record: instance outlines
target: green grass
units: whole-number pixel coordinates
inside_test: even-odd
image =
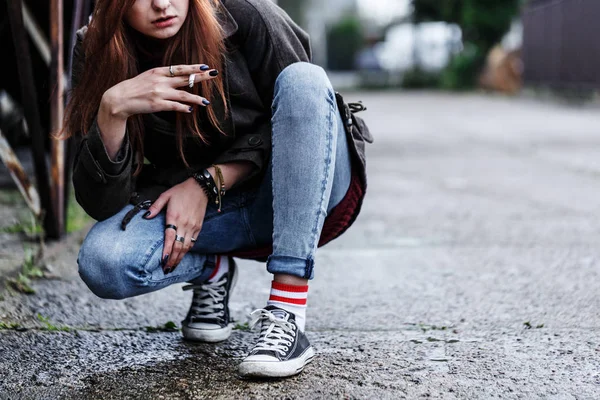
[[[150,333],[161,332],[174,332],[179,331],[179,329],[175,323],[171,321],[168,321],[165,325],[157,327],[146,326],[145,331]]]
[[[236,330],[246,331],[250,331],[251,329],[248,322],[246,322],[242,324],[237,323],[234,327],[233,329]]]
[[[41,221],[37,220],[30,210],[27,208],[25,213],[21,212],[21,215],[16,222],[9,226],[0,228],[0,232],[14,234],[24,234],[29,237],[37,237],[44,234],[43,226]],[[73,188],[71,187],[67,206],[66,233],[73,233],[85,227],[93,221],[79,205],[76,201]],[[2,190],[0,193],[0,204],[12,207],[22,206],[26,209],[26,204],[18,190]]]
[[[20,326],[18,323],[11,322],[8,322],[0,321],[0,330],[15,330],[21,327]]]
[[[16,206],[24,204],[24,201],[20,192],[16,189],[2,189],[0,192],[0,204],[8,206]]]
[[[28,211],[23,215],[16,221],[12,225],[0,228],[0,232],[4,233],[17,234],[23,234],[30,238],[34,238],[38,237],[43,234],[44,230],[39,220],[29,211]]]
[[[52,332],[69,332],[73,331],[73,328],[63,325],[55,325],[50,322],[48,317],[45,317],[38,313],[37,315],[37,319],[43,324],[42,330]]]
[[[34,294],[35,290],[31,286],[31,280],[44,277],[42,269],[37,266],[37,263],[34,248],[26,248],[24,260],[21,267],[21,270],[16,278],[8,279],[8,283],[16,290],[22,293],[29,294]]]
[[[67,212],[66,233],[72,233],[82,229],[95,220],[91,219],[87,214],[76,201],[73,189],[71,187]]]

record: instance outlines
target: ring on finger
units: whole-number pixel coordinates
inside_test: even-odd
[[[184,243],[185,239],[185,237],[183,236],[176,235],[175,240],[176,241],[181,242],[179,243]]]
[[[195,78],[195,74],[190,74],[188,80],[188,84],[189,88],[192,88],[194,86]]]
[[[170,67],[169,65],[169,72],[171,77],[174,77],[175,75],[175,73],[173,69],[173,68],[172,64]]]
[[[190,239],[192,243],[196,243],[197,239],[196,238],[192,238]]]
[[[166,224],[165,226],[165,230],[168,229],[172,229],[176,231],[177,231],[177,226],[176,226],[172,224]]]

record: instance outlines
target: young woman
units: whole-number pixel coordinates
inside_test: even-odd
[[[193,291],[192,305],[181,327],[185,339],[212,342],[226,340],[231,334],[228,302],[237,274],[233,255],[266,260],[268,271],[274,275],[270,297],[265,308],[251,313],[261,325],[260,337],[250,354],[240,363],[239,374],[248,377],[283,377],[299,373],[315,354],[304,333],[308,282],[313,276],[316,248],[343,233],[358,214],[366,186],[364,171],[364,127],[335,93],[323,69],[311,64],[308,36],[269,0],[97,0],[89,25],[78,31],[73,60],[71,99],[66,111],[65,132],[82,138],[75,160],[73,178],[77,200],[90,216],[98,220],[85,239],[78,257],[80,275],[89,288],[101,298],[121,299],[155,291],[175,283],[189,282],[183,289]]]

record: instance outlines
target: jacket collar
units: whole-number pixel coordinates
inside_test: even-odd
[[[238,25],[225,6],[221,0],[221,5],[217,14],[217,17],[223,29],[225,38],[226,39],[232,36],[236,33],[238,29]]]

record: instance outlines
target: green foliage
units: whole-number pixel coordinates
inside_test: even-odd
[[[246,331],[251,331],[251,327],[250,327],[248,322],[242,323],[244,324],[236,323],[236,324],[233,329],[235,330]]]
[[[0,232],[4,233],[17,234],[23,234],[30,238],[34,238],[39,236],[43,236],[44,231],[40,221],[36,219],[34,215],[31,212],[27,212],[27,217],[22,216],[20,220],[15,222],[11,225],[6,227],[0,228]]]
[[[43,272],[37,265],[34,249],[30,248],[25,248],[25,254],[21,270],[17,278],[9,279],[7,281],[11,286],[14,289],[22,293],[29,294],[35,294],[35,290],[31,286],[31,280],[41,278],[43,277]]]
[[[495,45],[500,42],[504,34],[509,30],[512,20],[519,10],[521,0],[448,0],[444,1],[434,0],[413,0],[415,22],[434,21],[442,21],[458,24],[462,29],[465,51],[454,59],[450,64],[442,77],[442,87],[450,89],[467,89],[473,87],[482,68],[489,50]]]
[[[73,329],[67,326],[63,325],[55,325],[51,323],[48,317],[45,317],[38,313],[37,315],[37,319],[43,324],[42,330],[52,332],[71,332]]]
[[[419,68],[415,68],[406,72],[405,71],[402,81],[402,87],[408,89],[419,89],[439,87],[440,85],[440,77],[438,73],[434,73],[425,71]]]
[[[442,1],[436,0],[413,0],[414,12],[414,21],[417,22],[442,21],[453,23],[458,23],[460,18],[461,10],[466,0],[446,0]]]
[[[363,46],[365,41],[364,36],[360,22],[356,17],[348,16],[330,28],[327,35],[328,68],[332,70],[350,70],[354,69],[356,56]]]
[[[17,323],[12,322],[8,322],[0,321],[0,330],[15,330],[20,328],[20,325]]]
[[[474,45],[467,44],[463,52],[454,57],[446,69],[442,73],[440,82],[443,89],[458,90],[472,89],[475,84],[475,79],[485,59],[485,55]]]
[[[73,188],[71,187],[68,206],[67,211],[66,232],[71,233],[80,230],[89,224],[93,222],[93,219],[87,215],[87,214],[81,207],[77,202],[75,197]]]
[[[169,321],[162,326],[157,327],[147,326],[144,330],[149,333],[164,332],[174,332],[179,331],[179,329],[176,324],[172,321]]]

